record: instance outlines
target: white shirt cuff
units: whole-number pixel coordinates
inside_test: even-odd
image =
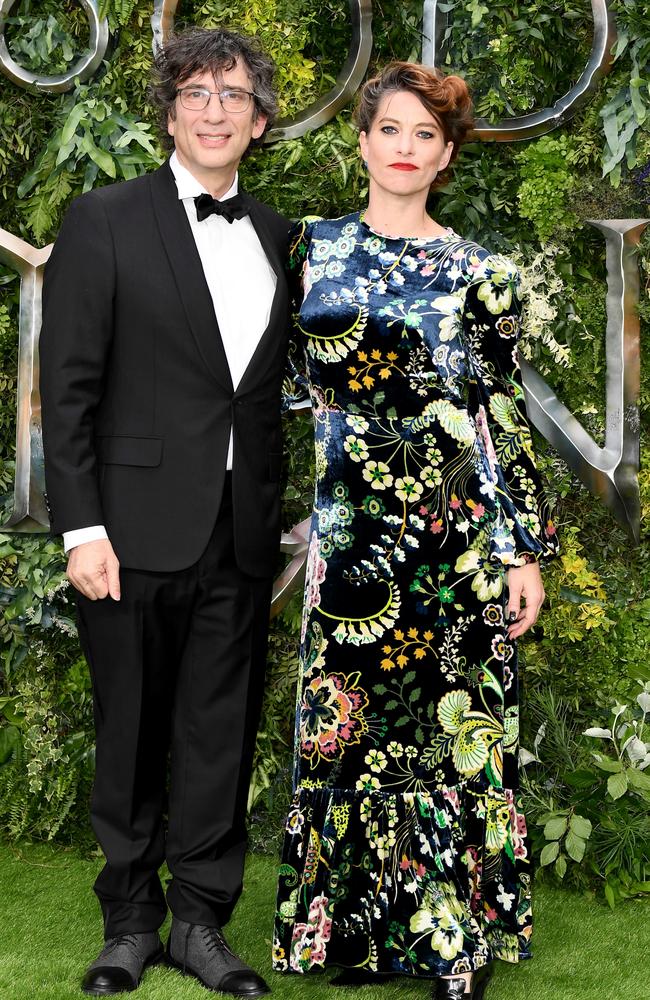
[[[74,530],[63,532],[63,536],[64,550],[66,554],[73,548],[84,543],[108,538],[106,530],[103,525],[97,525]]]

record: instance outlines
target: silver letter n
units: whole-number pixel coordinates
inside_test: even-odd
[[[538,372],[521,358],[528,413],[531,420],[591,491],[602,499],[638,544],[640,536],[640,512],[638,478],[640,442],[638,399],[640,384],[640,360],[638,303],[639,299],[639,274],[635,256],[640,238],[650,219],[589,220],[605,234],[607,271],[606,388],[606,432],[604,448],[599,447],[575,417],[560,401]]]

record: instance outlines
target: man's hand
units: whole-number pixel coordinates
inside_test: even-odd
[[[110,596],[114,600],[120,600],[119,562],[109,540],[102,539],[84,543],[72,548],[69,554],[67,569],[67,577],[76,589],[86,597],[92,601]]]
[[[507,571],[507,579],[509,591],[509,599],[507,612],[508,618],[508,633],[510,639],[515,639],[524,634],[537,620],[545,595],[541,574],[538,563],[534,562],[521,567],[513,567]]]

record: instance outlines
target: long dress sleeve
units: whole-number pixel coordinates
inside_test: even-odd
[[[496,513],[490,540],[490,560],[510,567],[553,558],[558,553],[558,540],[549,513],[548,502],[536,468],[530,430],[527,418],[517,348],[520,325],[519,275],[513,264],[502,256],[488,256],[478,262],[467,287],[463,313],[463,325],[470,362],[470,405],[476,416],[476,421],[489,469],[488,478],[495,491]]]

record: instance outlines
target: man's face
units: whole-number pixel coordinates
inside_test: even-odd
[[[253,138],[259,138],[263,133],[267,117],[260,115],[254,119],[255,107],[253,100],[245,112],[235,113],[223,111],[218,95],[213,94],[207,106],[201,111],[192,111],[183,107],[178,94],[175,103],[175,117],[168,116],[168,132],[173,137],[177,155],[181,163],[216,198],[225,193],[231,185],[242,156]],[[253,91],[251,80],[245,66],[239,60],[232,69],[223,71],[217,79],[209,72],[195,74],[180,83],[180,88],[201,87],[213,92],[224,89]]]

